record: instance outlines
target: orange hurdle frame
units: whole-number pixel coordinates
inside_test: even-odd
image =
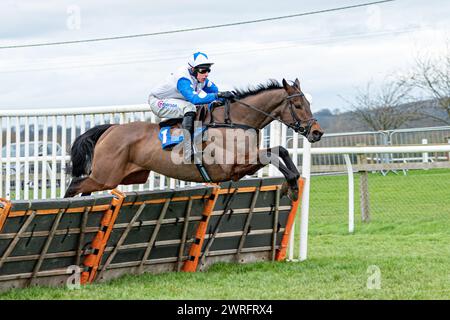
[[[276,253],[275,260],[278,261],[284,260],[286,257],[287,246],[288,246],[290,236],[295,219],[302,196],[303,195],[304,183],[305,182],[303,178],[299,178],[298,182],[299,188],[298,196],[297,200],[292,203],[292,207],[288,217],[287,223],[285,229],[280,246]]]

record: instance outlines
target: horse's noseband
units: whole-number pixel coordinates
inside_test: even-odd
[[[298,93],[296,94],[290,95],[286,97],[289,103],[289,109],[294,122],[288,125],[290,127],[296,132],[306,137],[309,135],[313,124],[317,121],[315,118],[311,118],[307,120],[306,121],[306,126],[302,126],[302,120],[298,118],[294,110],[295,106],[293,104],[290,99],[296,97],[302,97],[305,95],[302,93]]]
[[[307,122],[306,126],[302,126],[299,122],[296,122],[292,124],[292,127],[295,132],[299,133],[304,136],[307,137],[311,131],[312,127],[312,126],[317,120],[314,118],[310,118]]]

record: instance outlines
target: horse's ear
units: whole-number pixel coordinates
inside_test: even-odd
[[[282,83],[285,90],[287,90],[291,87],[290,86],[287,81],[283,78]]]
[[[300,82],[298,78],[296,78],[294,82],[295,87],[298,87],[296,88],[300,89]]]

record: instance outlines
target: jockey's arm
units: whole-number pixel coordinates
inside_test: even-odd
[[[207,104],[215,100],[217,100],[217,93],[213,92],[209,93],[207,93],[203,91],[199,94],[193,90],[193,89],[189,80],[185,78],[182,78],[178,80],[177,85],[177,90],[182,94],[185,99],[193,104]]]
[[[205,80],[206,84],[203,90],[207,93],[218,93],[219,91],[218,87],[211,81],[208,78]]]

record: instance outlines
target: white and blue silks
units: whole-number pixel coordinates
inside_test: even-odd
[[[160,118],[182,118],[187,112],[196,111],[195,105],[202,104],[208,104],[213,101],[218,99],[217,94],[219,90],[215,84],[207,78],[203,83],[199,82],[189,71],[185,66],[170,75],[164,82],[152,89],[149,98],[149,104],[153,112]]]

